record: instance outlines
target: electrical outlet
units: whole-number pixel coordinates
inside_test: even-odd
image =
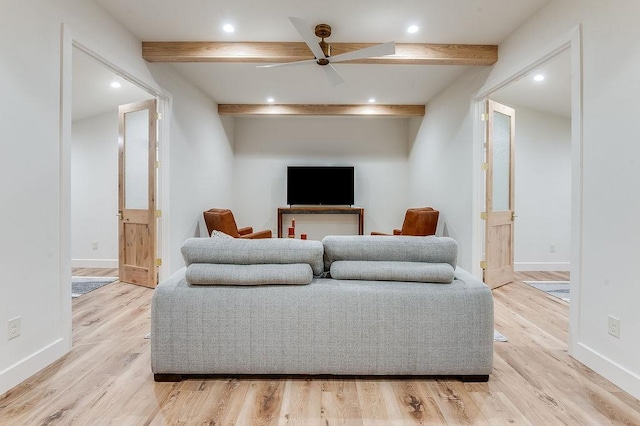
[[[8,340],[10,340],[19,336],[20,336],[21,332],[21,317],[15,317],[17,318],[10,319],[8,322]]]
[[[98,250],[99,243],[97,242],[99,241],[93,241],[92,244],[92,249],[94,250]]]
[[[551,244],[549,247],[550,254],[551,253],[556,253],[556,250],[557,248],[555,244]]]
[[[620,336],[620,319],[609,315],[608,318],[608,333],[613,336],[619,338]]]

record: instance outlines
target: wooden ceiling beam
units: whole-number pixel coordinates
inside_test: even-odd
[[[301,42],[142,42],[142,57],[149,62],[209,62],[282,63],[313,59],[308,46]],[[346,61],[342,63],[423,65],[466,65],[491,66],[498,60],[498,47],[493,45],[447,44],[396,43],[396,54],[353,61]],[[331,43],[332,56],[376,45],[375,43]]]
[[[255,116],[266,115],[318,115],[329,116],[333,115],[350,116],[408,117],[424,116],[426,107],[422,105],[356,105],[322,104],[218,104],[218,113],[221,115],[251,115]]]

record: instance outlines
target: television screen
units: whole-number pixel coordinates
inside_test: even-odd
[[[354,205],[354,167],[350,166],[289,166],[287,169],[287,204],[292,205]]]

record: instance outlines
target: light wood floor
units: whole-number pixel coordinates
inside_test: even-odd
[[[195,378],[176,383],[155,383],[150,369],[149,340],[143,339],[150,327],[150,289],[122,283],[112,283],[73,300],[73,349],[65,357],[0,397],[0,425],[149,425],[267,425],[276,424],[321,425],[351,424],[358,425],[470,424],[567,425],[640,425],[640,402],[567,355],[568,304],[518,281],[494,290],[496,329],[508,337],[509,342],[495,342],[494,370],[488,383],[463,383],[455,380],[417,379],[379,379],[351,378],[315,379]],[[537,274],[524,279],[561,279]]]

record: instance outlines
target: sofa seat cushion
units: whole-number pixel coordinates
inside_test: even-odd
[[[389,281],[413,282],[450,283],[454,280],[454,269],[449,263],[402,262],[396,261],[335,261],[331,264],[330,271],[331,278],[346,280]]]
[[[188,283],[194,285],[269,285],[273,284],[282,285],[303,285],[311,283],[313,276],[313,272],[311,266],[305,263],[295,264],[271,264],[249,265],[223,264],[212,264],[196,263],[188,266],[185,273],[185,278]]]
[[[258,239],[195,238],[189,238],[183,243],[181,250],[187,266],[197,263],[212,264],[258,265],[271,264],[296,264],[307,263],[311,268],[314,275],[319,276],[324,272],[323,257],[323,247],[321,241],[272,238]]]
[[[408,262],[437,263],[446,263],[456,269],[458,243],[454,239],[447,237],[423,236],[382,236],[376,235],[358,236],[334,235],[324,237],[322,241],[324,248],[324,262],[325,270],[330,270],[332,262],[345,260],[356,261],[385,261]]]

